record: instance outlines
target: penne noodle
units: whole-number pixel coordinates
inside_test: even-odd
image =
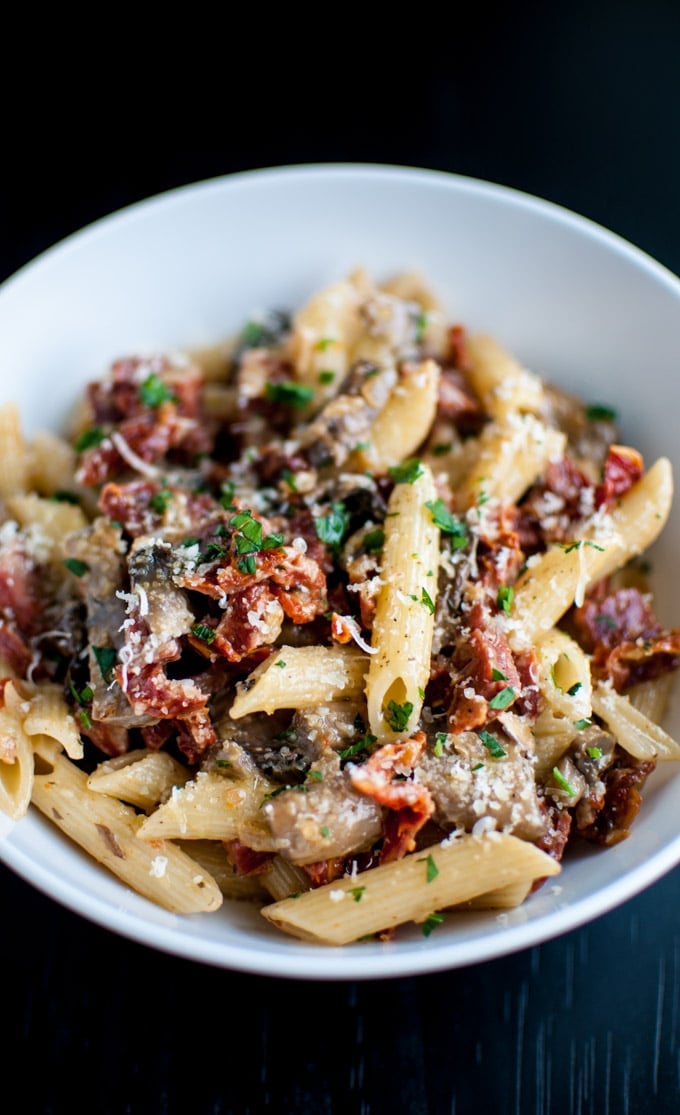
[[[544,391],[540,378],[523,367],[515,356],[506,351],[496,339],[488,335],[478,334],[468,338],[468,351],[470,362],[469,379],[474,390],[481,400],[486,412],[495,419],[501,419],[508,415],[526,413],[538,414],[541,410],[544,398]]]
[[[362,694],[367,666],[367,656],[356,648],[348,646],[291,647],[282,645],[278,650],[253,671],[246,680],[237,687],[237,695],[229,711],[231,718],[237,719],[252,713],[262,711],[270,714],[279,709],[308,707],[340,699],[355,699]]]
[[[35,686],[27,704],[23,722],[24,730],[29,737],[38,736],[45,736],[57,741],[72,760],[82,759],[84,753],[82,739],[73,714],[67,706],[60,687],[45,682]]]
[[[139,839],[140,817],[132,808],[114,799],[88,790],[86,774],[67,758],[59,754],[46,759],[43,752],[41,768],[34,778],[31,800],[44,815],[72,840],[134,891],[170,911],[180,914],[188,914],[215,911],[222,903],[222,893],[213,878],[193,859],[169,841],[159,839],[149,842]]]
[[[359,471],[367,469],[382,472],[411,456],[425,440],[434,419],[437,404],[440,373],[440,366],[431,359],[407,368],[392,390],[387,401],[372,424],[365,447],[354,452],[351,464],[352,469]]]
[[[600,683],[594,687],[592,699],[593,710],[605,723],[622,747],[637,759],[644,760],[676,761],[680,759],[680,744],[675,740],[658,724],[652,721],[632,703],[626,695],[619,694],[609,685]]]
[[[456,505],[460,511],[492,499],[515,503],[539,477],[549,462],[562,456],[566,443],[566,436],[559,431],[549,428],[532,415],[512,413],[501,422],[491,423],[484,428],[478,440],[476,457],[471,467],[458,483],[455,493]]]
[[[380,741],[409,736],[419,720],[429,675],[439,563],[439,530],[427,505],[435,499],[436,493],[431,471],[421,464],[421,472],[413,482],[397,483],[389,499],[383,552],[381,580],[372,632],[372,646],[376,652],[370,659],[366,681],[366,695],[371,733]]]
[[[87,786],[92,791],[114,797],[149,813],[176,787],[182,787],[190,778],[189,772],[167,752],[138,749],[100,763],[88,777]]]
[[[30,804],[34,773],[33,752],[30,739],[25,730],[23,708],[25,703],[14,682],[7,681],[4,688],[4,705],[0,709],[0,810],[13,820],[18,820],[25,815]]]
[[[409,921],[424,922],[431,913],[467,902],[481,895],[521,881],[525,882],[558,874],[561,867],[555,860],[531,844],[507,834],[493,833],[482,836],[462,835],[446,845],[437,845],[409,855],[398,861],[342,878],[299,896],[265,906],[261,914],[280,929],[304,940],[340,946]]]
[[[8,497],[26,493],[29,480],[29,466],[26,443],[23,436],[18,408],[12,403],[0,404],[0,498],[4,499]]]
[[[581,604],[588,586],[620,568],[633,557],[647,549],[663,529],[670,510],[673,488],[671,467],[667,458],[660,458],[620,500],[616,508],[601,520],[595,519],[584,537],[564,546],[554,546],[532,562],[515,586],[512,616],[508,626],[510,636],[517,645],[535,642],[559,621],[572,604]]]
[[[169,798],[144,820],[139,831],[140,839],[153,841],[159,838],[191,840],[196,839],[229,840],[238,838],[246,824],[253,824],[264,830],[261,807],[266,795],[276,788],[276,784],[262,776],[249,779],[237,779],[211,771],[199,771],[195,777],[181,786],[174,787]]]

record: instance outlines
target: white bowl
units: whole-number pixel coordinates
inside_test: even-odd
[[[208,344],[239,328],[255,308],[296,307],[314,290],[363,264],[378,279],[408,268],[423,272],[454,319],[493,334],[531,369],[594,402],[611,404],[619,413],[624,438],[639,447],[648,463],[663,453],[680,469],[677,416],[680,411],[680,281],[657,263],[613,234],[559,207],[505,188],[443,173],[381,166],[325,165],[249,172],[186,187],[136,205],[94,224],[43,254],[0,287],[1,397],[19,402],[27,433],[45,426],[59,428],[85,383],[120,355]],[[182,918],[165,912],[127,890],[34,812],[6,830],[0,842],[0,859],[55,900],[104,927],[169,953],[226,968],[301,979],[359,979],[410,975],[463,966],[511,953],[565,932],[615,907],[658,879],[680,861],[680,835],[677,822],[680,768],[668,763],[657,769],[645,788],[643,806],[627,840],[608,850],[591,849],[567,856],[557,886],[547,885],[522,906],[505,914],[473,913],[449,917],[432,937],[404,927],[390,943],[363,943],[339,949],[312,946],[278,934],[248,905],[227,902],[220,913]],[[653,555],[657,612],[668,626],[680,622],[676,556],[680,546],[680,518],[676,509]],[[680,736],[680,707],[677,700],[666,721],[670,731]]]

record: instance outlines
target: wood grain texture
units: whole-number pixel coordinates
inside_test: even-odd
[[[92,1095],[83,1073],[95,1072],[97,1115],[259,1115],[263,1110],[292,1115],[492,1115],[677,1115],[680,1092],[680,870],[674,871],[643,894],[579,930],[514,955],[465,969],[397,980],[339,983],[280,980],[215,969],[158,953],[89,924],[50,901],[2,867],[0,877],[4,916],[0,922],[0,949],[11,961],[13,995],[6,996],[0,1029],[4,1064],[27,1070],[30,1089],[28,1111],[57,1115]]]

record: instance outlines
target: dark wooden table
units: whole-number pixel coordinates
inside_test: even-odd
[[[515,955],[463,969],[412,978],[344,983],[289,981],[215,969],[157,952],[81,920],[0,866],[0,954],[4,959],[0,1055],[6,1080],[21,1084],[16,1110],[33,1113],[91,1112],[103,1115],[255,1115],[265,1109],[283,1115],[528,1115],[662,1115],[680,1112],[680,867],[628,902],[584,927]],[[176,185],[251,167],[318,161],[362,161],[433,167],[500,182],[563,204],[616,231],[680,274],[680,99],[677,60],[680,43],[680,6],[670,1],[535,6],[546,11],[466,14],[446,36],[420,14],[399,58],[371,53],[325,65],[321,75],[272,61],[254,71],[269,95],[268,109],[243,111],[232,67],[226,84],[221,147],[207,150],[144,146],[133,152],[120,139],[97,145],[96,134],[64,136],[59,158],[47,167],[39,150],[18,149],[0,183],[0,279],[75,229],[120,207]]]

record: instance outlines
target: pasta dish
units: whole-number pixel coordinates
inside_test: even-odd
[[[66,436],[45,431],[26,438],[15,405],[0,407],[0,810],[18,821],[33,807],[133,890],[169,910],[185,915],[217,910],[226,896],[255,902],[268,922],[287,934],[328,946],[390,937],[401,924],[417,923],[426,937],[455,910],[516,907],[558,872],[577,841],[608,847],[628,836],[656,763],[680,759],[680,746],[660,726],[680,654],[680,636],[655,615],[644,554],[666,524],[674,490],[668,459],[645,462],[636,447],[621,443],[615,412],[555,387],[490,336],[451,321],[424,279],[408,271],[380,284],[362,269],[316,292],[293,312],[269,308],[252,316],[238,336],[201,351],[124,355],[88,384]]]

